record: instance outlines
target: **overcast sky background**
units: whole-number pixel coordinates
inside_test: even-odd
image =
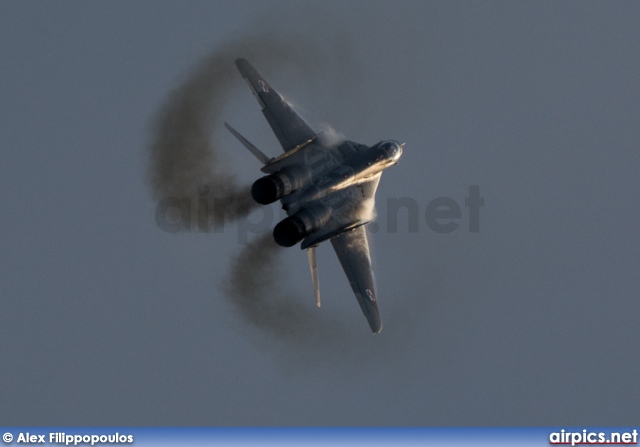
[[[640,296],[638,217],[640,157],[640,4],[636,2],[141,2],[0,2],[0,188],[2,200],[0,211],[0,422],[9,425],[618,425],[636,424],[640,398],[638,351]],[[274,264],[281,289],[314,312],[314,323],[297,343],[247,323],[224,293],[231,263],[241,249],[236,224],[227,225],[223,234],[165,233],[154,224],[155,206],[147,179],[151,128],[155,114],[201,59],[249,36],[300,42],[289,63],[269,63],[271,46],[256,44],[249,49],[258,70],[318,129],[327,122],[350,139],[370,145],[384,138],[406,142],[403,159],[384,174],[377,194],[379,231],[370,236],[384,330],[373,337],[329,244],[318,249],[323,308],[316,311],[305,254],[296,247],[282,252]],[[216,128],[226,119],[264,151],[275,156],[281,151],[247,86],[238,74]],[[428,202],[442,195],[456,200],[463,210],[458,229],[446,235],[430,230],[423,217]],[[241,183],[257,179],[259,163],[229,135],[216,132]],[[419,232],[408,232],[406,213],[400,213],[398,233],[387,232],[387,199],[413,197],[420,210]],[[486,205],[480,210],[480,233],[468,232],[468,186],[478,184]]]

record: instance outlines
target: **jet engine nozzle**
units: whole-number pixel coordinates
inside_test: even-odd
[[[301,187],[305,179],[304,174],[290,169],[284,169],[273,174],[265,176],[255,181],[252,186],[251,191],[252,196],[255,201],[260,204],[265,205],[272,203],[281,198],[290,194]]]
[[[254,200],[259,204],[266,205],[274,202],[284,195],[285,190],[285,186],[281,179],[276,174],[263,177],[254,182],[251,188],[251,193]]]
[[[323,207],[316,206],[304,209],[300,211],[292,216],[286,218],[277,224],[274,229],[273,234],[274,239],[277,244],[284,247],[290,247],[296,244],[313,232],[325,225],[330,216],[330,210]]]
[[[273,232],[274,239],[277,244],[284,247],[290,247],[301,241],[305,236],[307,232],[304,222],[296,216],[292,216],[283,220],[276,225]]]

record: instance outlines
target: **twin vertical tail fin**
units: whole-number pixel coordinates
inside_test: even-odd
[[[321,306],[319,285],[318,270],[317,266],[316,257],[315,246],[311,246],[307,251],[308,257],[311,273],[312,281],[314,289],[314,293],[317,307]]]
[[[270,162],[271,158],[267,156],[262,152],[231,126],[225,122],[225,127],[246,147],[264,166]]]
[[[315,246],[311,246],[307,251],[315,297],[317,307],[321,307],[318,272],[315,249]],[[267,156],[262,152],[231,126],[225,122],[225,127],[249,150],[263,165],[267,165],[272,159]]]

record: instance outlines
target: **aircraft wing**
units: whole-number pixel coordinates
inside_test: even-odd
[[[330,240],[345,272],[363,313],[367,319],[373,333],[379,333],[382,328],[382,324],[377,304],[374,276],[372,270],[366,231],[364,226],[359,226],[352,230],[341,234]]]
[[[303,145],[316,137],[317,135],[301,116],[298,115],[293,109],[261,76],[249,62],[241,58],[235,61],[237,68],[248,83],[254,95],[262,107],[262,111],[285,152],[289,151]]]

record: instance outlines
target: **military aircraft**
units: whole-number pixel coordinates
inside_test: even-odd
[[[234,62],[260,104],[264,115],[284,150],[284,154],[274,158],[268,157],[226,122],[224,126],[264,165],[260,170],[267,175],[254,182],[250,192],[257,203],[266,205],[279,200],[288,216],[274,227],[273,236],[277,244],[288,248],[301,242],[301,249],[307,249],[316,303],[320,308],[320,296],[315,247],[323,241],[330,240],[373,333],[379,333],[382,328],[365,225],[374,218],[374,197],[383,170],[397,163],[403,151],[402,145],[395,141],[383,141],[370,147],[347,140],[335,142],[320,133],[316,133],[245,59],[238,59]]]

